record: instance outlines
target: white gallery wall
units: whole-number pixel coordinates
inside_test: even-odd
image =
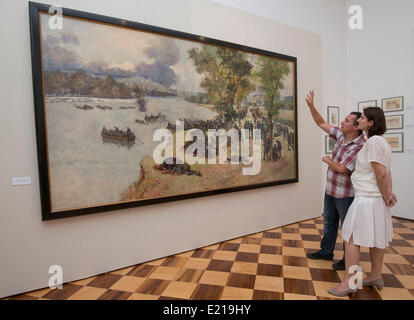
[[[47,287],[50,275],[48,271],[51,265],[62,265],[64,282],[71,281],[253,233],[319,216],[321,212],[321,135],[309,115],[304,100],[306,92],[313,88],[323,98],[323,64],[322,43],[319,35],[205,0],[162,0],[144,1],[126,0],[122,1],[102,0],[54,0],[53,4],[74,9],[140,22],[241,44],[297,57],[298,61],[298,77],[299,183],[290,184],[181,201],[42,222],[40,204],[32,85],[28,6],[28,0],[2,0],[0,4],[1,11],[7,12],[2,21],[8,28],[0,28],[0,36],[4,45],[0,52],[1,72],[0,145],[0,275],[0,297]],[[32,177],[32,184],[23,186],[12,186],[12,177]],[[338,84],[338,97],[332,103],[343,104],[342,92]]]
[[[347,30],[347,58],[349,105],[350,110],[356,110],[358,101],[377,100],[377,104],[381,107],[381,99],[391,97],[404,96],[404,111],[387,113],[385,115],[393,115],[404,114],[404,129],[390,130],[388,132],[404,132],[404,153],[393,153],[392,159],[393,188],[399,202],[391,211],[394,216],[414,219],[414,199],[413,195],[414,165],[414,0],[397,0],[393,1],[383,0],[348,0],[347,5],[360,5],[363,11],[363,30]]]
[[[390,114],[404,114],[404,130],[393,130],[388,132],[404,132],[404,154],[394,153],[392,161],[394,181],[393,186],[399,202],[391,211],[394,216],[414,219],[414,198],[410,195],[414,177],[414,100],[414,0],[301,0],[214,0],[214,1],[319,34],[322,41],[322,81],[324,90],[321,99],[316,101],[323,109],[322,115],[326,118],[326,106],[340,106],[340,120],[350,112],[357,111],[357,101],[376,100],[380,106],[382,98],[404,96],[404,111]],[[347,10],[354,5],[360,5],[363,13],[363,30],[351,30],[348,26],[348,20],[355,14]],[[322,190],[325,190],[326,174],[326,166],[323,164],[322,177]],[[320,149],[324,150],[324,140]]]
[[[336,106],[340,108],[340,119],[344,119],[349,112],[347,105],[347,97],[346,86],[347,82],[346,53],[346,28],[348,16],[347,8],[345,5],[345,0],[213,0],[216,2],[268,18],[280,22],[320,35],[322,44],[322,82],[323,92],[318,92],[315,88],[315,103],[320,109],[322,116],[327,120],[327,106]],[[327,165],[321,161],[322,157],[325,153],[325,135],[320,129],[320,144],[312,147],[319,148],[321,153],[319,159],[322,167],[321,184],[321,200],[323,203],[323,196],[326,185],[326,179]],[[304,100],[305,96],[297,98]]]

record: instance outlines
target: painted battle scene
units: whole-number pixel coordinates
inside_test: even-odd
[[[64,17],[62,30],[49,28],[48,22],[50,15],[41,13],[42,58],[49,175],[52,212],[141,200],[295,179],[296,173],[294,63],[290,61],[138,30]],[[176,129],[178,119],[183,122],[185,135],[190,129],[200,129],[206,136],[209,129],[232,130],[249,141],[251,153],[255,139],[253,129],[261,129],[260,152],[260,172],[252,175],[243,175],[243,169],[253,165],[246,162],[232,163],[233,156],[230,152],[230,142],[223,147],[228,151],[227,162],[223,164],[176,162],[177,150],[186,151],[194,141],[186,141],[180,148],[176,141],[177,136],[183,134]],[[153,153],[161,141],[154,141],[154,133],[159,129],[168,129],[172,135],[172,156],[161,163],[154,162]],[[215,151],[224,146],[217,143]]]

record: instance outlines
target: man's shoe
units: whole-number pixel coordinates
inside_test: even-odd
[[[328,255],[321,255],[318,250],[317,252],[312,253],[308,253],[307,256],[308,258],[316,260],[325,260],[332,261],[333,259],[333,254],[332,256]]]
[[[337,262],[332,265],[333,269],[338,270],[345,270],[345,262],[343,258],[342,260],[341,260]]]

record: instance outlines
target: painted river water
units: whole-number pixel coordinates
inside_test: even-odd
[[[147,101],[147,112],[140,112],[134,99],[110,99],[63,97],[54,98],[48,97],[46,101],[46,110],[49,168],[51,191],[52,211],[57,211],[112,203],[118,202],[123,191],[139,177],[139,163],[144,155],[152,155],[153,149],[160,142],[153,142],[152,138],[155,130],[167,126],[168,121],[173,123],[180,118],[209,120],[215,117],[216,113],[206,108],[195,105],[177,97],[149,97]],[[116,127],[122,131],[129,127],[137,138],[135,143],[127,146],[103,141],[100,133],[104,125],[108,130]],[[147,124],[139,124],[135,119],[144,120],[144,116],[159,113],[165,115],[166,121]],[[94,109],[82,110],[75,106],[91,105]],[[104,110],[95,107],[98,105],[111,107]]]

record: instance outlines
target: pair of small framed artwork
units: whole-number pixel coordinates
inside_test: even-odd
[[[385,114],[386,123],[387,131],[384,135],[384,137],[388,142],[391,146],[392,152],[397,152],[401,153],[404,152],[404,132],[389,132],[389,130],[396,130],[404,128],[404,114],[389,114],[387,113],[400,112],[404,110],[404,99],[403,95],[398,97],[386,98],[382,99],[381,107]],[[377,107],[377,100],[372,100],[370,101],[366,101],[358,102],[358,111],[361,112],[368,107]]]
[[[393,152],[403,152],[404,140],[403,142],[404,136],[403,132],[388,132],[388,130],[404,129],[404,120],[403,114],[393,115],[385,115],[387,129],[387,133],[384,134],[384,138],[387,140],[391,147]],[[402,111],[404,107],[404,100],[403,95],[399,97],[388,98],[382,99],[382,108],[384,113]],[[328,106],[328,123],[334,126],[340,126],[339,117],[339,107]],[[367,101],[358,102],[358,111],[361,112],[368,107],[377,107],[377,100],[371,100]],[[335,141],[328,136],[325,136],[325,153],[330,155],[333,151]]]

